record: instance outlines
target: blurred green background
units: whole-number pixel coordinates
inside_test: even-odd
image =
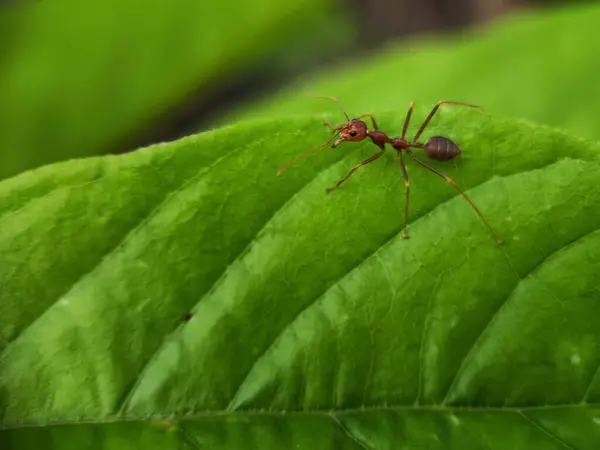
[[[489,113],[523,118],[545,123],[588,138],[600,138],[599,113],[600,34],[596,29],[600,19],[599,2],[539,2],[516,0],[285,0],[223,0],[216,2],[182,0],[178,2],[110,0],[94,3],[71,0],[25,1],[0,2],[0,179],[49,163],[84,156],[132,151],[142,146],[179,137],[247,118],[331,111],[335,105],[301,96],[306,91],[339,97],[352,114],[388,109],[404,115],[410,100],[426,106],[441,98],[481,103]]]

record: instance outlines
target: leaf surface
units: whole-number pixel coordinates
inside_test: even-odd
[[[12,448],[128,448],[134,443],[149,448],[435,448],[530,449],[596,448],[600,443],[600,329],[596,326],[600,300],[596,275],[600,267],[600,233],[599,146],[535,124],[492,117],[477,111],[446,108],[435,118],[426,134],[451,136],[464,150],[457,162],[433,163],[465,188],[507,244],[498,247],[467,203],[446,182],[409,161],[411,188],[410,240],[401,239],[405,189],[394,152],[358,171],[343,187],[327,196],[324,189],[378,149],[370,143],[344,144],[295,164],[279,179],[276,168],[329,136],[313,116],[248,122],[126,155],[67,162],[30,172],[0,183],[0,438]],[[376,116],[385,130],[400,130],[403,124],[390,112]],[[412,127],[425,117],[417,111]]]

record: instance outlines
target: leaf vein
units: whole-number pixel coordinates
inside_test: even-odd
[[[334,424],[341,429],[346,437],[357,444],[361,448],[364,450],[374,450],[358,436],[354,433],[352,431],[347,425],[342,422],[334,412],[329,414]]]
[[[124,394],[124,399],[118,407],[119,411],[123,412],[128,405],[142,381],[145,375],[163,349],[167,341],[167,337],[174,333],[179,329],[183,329],[180,325],[171,333],[166,333],[161,343],[148,360],[130,390]],[[215,291],[227,274],[238,260],[248,253],[255,240],[252,238],[238,255],[234,257],[209,289],[202,296],[196,303],[195,309],[209,295]],[[321,170],[316,173],[288,199],[279,207],[271,215],[264,223],[261,230],[284,210],[286,206],[294,200],[300,193],[303,189],[341,160],[336,160]],[[267,140],[267,137],[254,143],[253,144]]]
[[[400,226],[396,231],[391,233],[389,238],[386,239],[379,245],[372,252],[341,275],[326,288],[321,295],[317,296],[314,300],[301,309],[291,321],[283,327],[273,339],[270,345],[267,346],[262,354],[257,358],[245,377],[240,384],[230,403],[228,409],[234,406],[243,386],[253,371],[257,364],[269,351],[286,330],[303,314],[312,307],[318,304],[333,287],[339,284],[340,281],[359,268],[364,262],[373,257],[400,235],[403,228]],[[425,212],[409,223],[412,224],[424,217],[432,211],[441,206],[446,204],[460,195],[458,194],[453,196],[433,207],[432,210]],[[475,189],[489,181],[490,177],[474,186],[469,190]],[[542,169],[548,166],[543,166]]]
[[[418,405],[422,394],[423,377],[424,369],[424,365],[425,341],[427,337],[429,321],[431,312],[432,303],[444,274],[447,271],[442,271],[438,276],[435,282],[430,296],[424,321],[420,345],[419,358],[419,367],[418,386],[417,397],[415,400],[415,404]]]
[[[577,450],[554,434],[546,427],[542,425],[524,412],[525,411],[519,411],[519,415],[531,425],[543,433],[546,437],[559,444],[563,447],[569,450]]]
[[[202,168],[200,172],[188,179],[183,181],[178,187],[166,194],[148,214],[143,217],[129,230],[125,232],[122,238],[118,241],[114,247],[103,254],[90,270],[80,275],[57,300],[52,303],[26,326],[21,331],[12,341],[7,344],[0,355],[0,361],[9,352],[10,348],[18,342],[22,335],[27,332],[30,328],[54,306],[58,303],[61,298],[74,288],[73,287],[92,274],[107,260],[112,256],[120,249],[138,232],[157,214],[161,211],[163,207],[177,195],[194,182],[200,178],[219,162],[225,158],[247,147],[239,147],[220,157],[208,166]]]
[[[595,228],[581,236],[576,237],[565,245],[553,252],[549,254],[527,273],[517,282],[508,296],[503,300],[489,320],[486,323],[482,330],[474,340],[462,360],[448,389],[441,404],[446,404],[453,390],[460,379],[460,376],[467,362],[477,350],[477,345],[480,340],[493,323],[497,320],[501,313],[510,303],[522,281],[536,273],[548,260],[563,252],[600,229],[600,228]]]

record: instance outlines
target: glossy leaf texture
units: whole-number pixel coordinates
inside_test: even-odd
[[[463,186],[507,244],[498,247],[465,201],[444,181],[409,160],[411,196],[410,240],[402,239],[404,186],[393,151],[356,173],[343,187],[327,196],[324,192],[358,162],[378,151],[371,143],[345,143],[299,162],[278,178],[276,169],[292,157],[325,140],[330,135],[313,116],[244,123],[121,156],[71,161],[26,173],[0,184],[0,440],[7,449],[55,449],[188,448],[501,449],[591,449],[600,446],[600,347],[599,308],[600,233],[599,146],[532,123],[492,117],[478,111],[447,107],[436,117],[425,135],[449,135],[464,151],[456,162],[434,164]],[[383,130],[401,130],[402,122],[396,113],[377,114]],[[415,112],[413,129],[427,111]]]
[[[273,116],[277,114],[316,113],[336,108],[301,96],[304,91],[338,97],[349,111],[358,114],[386,109],[403,111],[412,100],[420,104],[446,99],[482,104],[490,114],[524,118],[592,139],[600,139],[600,127],[596,124],[600,112],[600,103],[590,100],[600,97],[600,83],[596,82],[600,69],[600,39],[596,30],[600,17],[599,3],[579,4],[571,1],[567,6],[516,13],[466,32],[423,37],[388,45],[383,50],[370,53],[356,61],[340,63],[327,72],[305,77],[297,83],[265,100],[263,106],[251,105],[248,109],[231,115],[230,120],[235,123],[241,117]]]

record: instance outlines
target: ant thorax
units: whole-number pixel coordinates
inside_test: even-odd
[[[390,138],[382,131],[376,130],[368,132],[368,136],[371,138],[372,142],[379,146],[380,147],[384,146],[385,143],[387,143],[391,142]]]
[[[401,150],[411,147],[410,143],[403,138],[399,137],[394,137],[396,138],[392,138],[390,143],[391,143],[393,148],[397,150]]]

